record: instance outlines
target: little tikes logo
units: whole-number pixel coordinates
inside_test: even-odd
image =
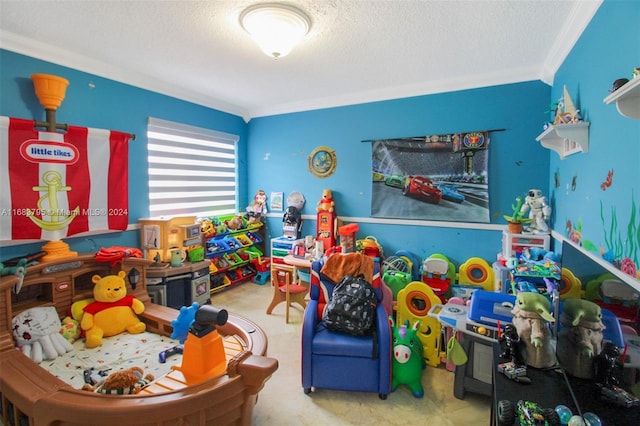
[[[27,161],[35,163],[59,163],[69,165],[76,163],[79,158],[79,152],[77,148],[71,144],[60,142],[37,140],[39,139],[29,139],[22,143],[20,147],[20,154]]]

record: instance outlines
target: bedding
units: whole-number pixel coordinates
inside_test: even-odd
[[[176,354],[166,358],[166,363],[160,363],[159,353],[180,344],[179,342],[168,337],[148,332],[138,334],[122,333],[113,337],[104,338],[102,346],[95,348],[86,348],[84,340],[80,339],[73,343],[73,350],[51,361],[44,361],[39,365],[50,373],[77,389],[81,389],[85,382],[85,370],[95,380],[117,371],[136,366],[141,367],[145,373],[152,374],[155,378],[159,378],[171,371],[174,365],[180,365],[182,360],[182,354]]]

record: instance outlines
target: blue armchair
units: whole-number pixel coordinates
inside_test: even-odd
[[[310,300],[304,312],[302,335],[302,385],[305,393],[310,395],[312,388],[323,388],[350,391],[376,392],[383,401],[391,391],[392,340],[390,326],[387,315],[382,303],[383,294],[378,262],[374,264],[372,282],[378,297],[376,312],[376,329],[372,336],[354,336],[328,330],[322,320],[324,310],[331,297],[335,284],[321,272],[324,260],[313,262],[311,272]],[[340,253],[332,256],[342,256]]]

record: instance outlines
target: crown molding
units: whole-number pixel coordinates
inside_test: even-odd
[[[246,110],[235,105],[197,93],[135,71],[92,59],[61,48],[31,39],[6,31],[0,30],[1,48],[10,51],[84,72],[162,94],[241,117],[246,121],[250,119]]]

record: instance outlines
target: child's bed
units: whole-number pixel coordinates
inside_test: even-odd
[[[130,258],[113,266],[108,263],[96,262],[93,254],[75,258],[55,261],[29,267],[22,288],[18,294],[11,292],[19,278],[11,276],[0,277],[0,410],[3,425],[96,425],[100,424],[161,425],[250,424],[258,393],[278,366],[275,359],[266,357],[267,337],[255,323],[229,312],[227,324],[217,327],[225,342],[227,369],[223,375],[192,386],[177,383],[169,388],[157,388],[153,384],[137,395],[107,395],[81,390],[44,369],[17,349],[12,336],[12,318],[24,310],[39,306],[54,306],[61,319],[67,315],[73,302],[91,297],[93,285],[90,278],[95,274],[104,276],[124,270],[128,275],[133,268],[139,272],[140,279],[134,287],[127,279],[127,291],[145,304],[145,311],[139,316],[146,325],[148,331],[162,336],[168,343],[172,328],[170,322],[179,315],[176,310],[151,303],[146,288],[146,269],[152,262],[142,259]]]

